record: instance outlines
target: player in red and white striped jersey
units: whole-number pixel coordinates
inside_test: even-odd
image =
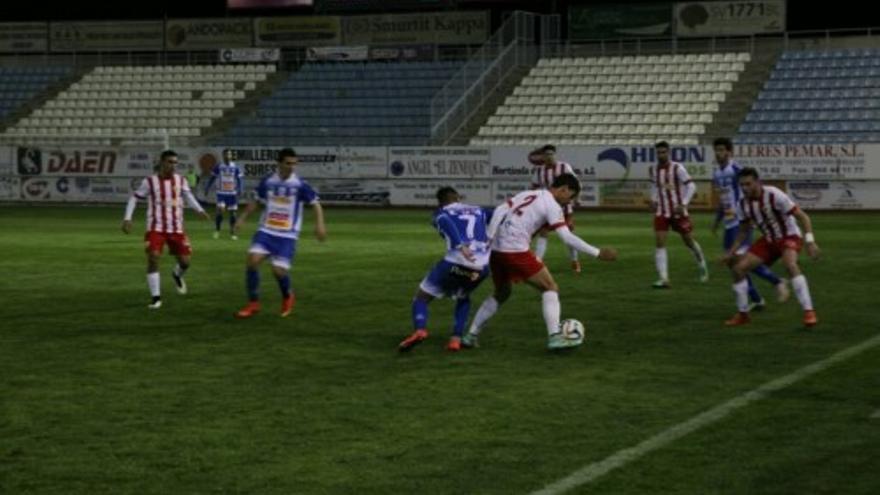
[[[798,255],[805,240],[809,256],[815,259],[819,257],[819,249],[815,241],[810,218],[782,191],[775,187],[763,185],[759,179],[758,172],[752,168],[743,168],[737,176],[743,195],[737,206],[737,214],[740,220],[739,232],[735,241],[725,256],[726,260],[734,259],[736,251],[749,235],[752,225],[757,225],[764,235],[749,248],[748,252],[733,264],[734,280],[733,288],[737,299],[738,313],[724,323],[730,327],[749,323],[747,274],[762,263],[768,266],[780,258],[791,277],[791,284],[804,311],[804,326],[812,326],[818,323],[807,281],[798,264]],[[798,221],[806,233],[802,236]]]
[[[651,198],[652,202],[651,207],[654,212],[654,226],[656,245],[655,262],[659,278],[653,285],[654,288],[669,288],[668,259],[666,247],[669,228],[679,233],[686,246],[691,250],[697,262],[702,283],[708,281],[708,269],[701,247],[693,237],[693,226],[688,214],[687,208],[696,191],[696,187],[682,163],[671,162],[669,144],[663,140],[655,145],[658,164],[649,168],[649,174],[652,184]]]
[[[570,232],[565,222],[562,207],[572,201],[580,193],[580,183],[573,174],[561,174],[547,190],[525,191],[514,196],[495,209],[487,233],[491,239],[490,268],[495,289],[493,294],[482,303],[476,314],[468,332],[460,342],[466,347],[474,347],[481,331],[487,321],[510,296],[513,284],[524,281],[542,293],[542,309],[548,335],[548,349],[554,349],[578,345],[564,338],[559,327],[561,307],[558,294],[559,288],[546,266],[529,249],[532,238],[544,225],[555,231],[566,245],[604,261],[614,261],[618,253],[612,248],[595,248]]]
[[[155,309],[161,308],[160,285],[158,265],[163,246],[167,243],[170,251],[177,259],[178,263],[171,273],[178,292],[184,294],[188,291],[183,277],[190,264],[191,246],[184,229],[183,203],[184,198],[205,220],[210,218],[192,194],[187,179],[173,172],[179,160],[175,151],[167,150],[161,154],[158,173],[144,179],[138,188],[130,197],[127,204],[122,229],[124,233],[129,234],[132,228],[132,217],[139,199],[146,199],[148,203],[146,218],[145,248],[147,259],[147,281],[152,300],[148,308]]]
[[[556,160],[556,146],[549,144],[530,152],[529,161],[536,166],[532,176],[531,189],[549,189],[557,177],[563,174],[569,174],[576,176],[571,164]],[[538,259],[543,259],[547,246],[549,229],[542,229],[537,236],[534,252]],[[566,223],[570,230],[574,231],[574,206],[575,200],[563,207]],[[573,272],[581,273],[581,266],[578,259],[578,251],[569,247],[569,251]]]

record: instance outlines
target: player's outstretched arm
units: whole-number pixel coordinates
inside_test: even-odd
[[[325,223],[324,218],[324,214],[323,209],[320,203],[316,202],[312,205],[315,212],[315,218],[316,222],[315,233],[317,240],[322,242],[326,239],[327,235]]]
[[[613,248],[598,248],[589,244],[576,235],[571,232],[567,226],[562,226],[556,229],[556,233],[567,246],[578,251],[594,257],[603,261],[616,261],[618,252]]]
[[[196,211],[199,216],[206,220],[210,220],[210,217],[195,197],[190,189],[187,186],[183,191],[184,197],[185,199],[192,209]]]
[[[815,260],[819,258],[821,252],[816,242],[810,217],[802,210],[799,208],[792,213],[801,225],[805,234],[804,238],[806,245],[808,255]]]
[[[132,218],[137,205],[137,198],[133,193],[129,198],[127,203],[123,222],[122,223],[122,229],[123,233],[128,234],[132,231]]]

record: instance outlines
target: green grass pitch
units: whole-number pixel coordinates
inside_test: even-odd
[[[735,311],[728,272],[716,262],[709,284],[699,284],[693,259],[676,237],[669,245],[672,291],[654,291],[653,242],[649,213],[579,212],[577,233],[593,244],[618,247],[621,257],[615,264],[585,260],[582,276],[571,274],[560,242],[551,236],[547,261],[561,288],[562,317],[581,319],[587,326],[586,345],[568,353],[548,354],[538,293],[522,285],[491,321],[477,350],[451,354],[442,350],[453,318],[449,300],[431,304],[430,339],[405,356],[395,346],[410,330],[410,301],[422,276],[440,256],[444,245],[432,230],[426,210],[328,209],[329,240],[321,245],[313,239],[310,211],[292,273],[298,302],[291,318],[278,318],[279,294],[267,268],[262,271],[264,312],[249,321],[236,321],[231,315],[244,301],[244,256],[254,221],[239,241],[210,239],[212,224],[189,216],[188,228],[195,250],[187,297],[173,292],[170,257],[161,260],[164,308],[149,312],[141,238],[143,206],[139,210],[134,234],[125,237],[119,229],[123,208],[2,207],[0,214],[0,493],[110,493],[525,494],[747,391],[877,334],[880,219],[876,214],[813,214],[823,258],[816,263],[801,257],[822,323],[812,330],[802,329],[796,299],[779,306],[766,282],[757,282],[770,304],[747,328],[727,329],[720,324]],[[880,418],[871,418],[880,408],[880,349],[874,349],[789,387],[573,492],[604,494],[880,494]],[[712,259],[720,253],[719,240],[709,234],[710,215],[696,215],[697,237]],[[492,290],[489,281],[476,292],[472,312]]]

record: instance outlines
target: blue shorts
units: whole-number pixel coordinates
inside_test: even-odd
[[[723,247],[725,251],[729,250],[736,239],[739,230],[739,226],[733,226],[735,227],[725,228],[724,232]],[[741,255],[746,253],[751,246],[752,236],[752,232],[749,233],[744,242],[740,246],[735,254]]]
[[[420,284],[419,289],[437,298],[441,298],[445,296],[455,299],[462,299],[468,297],[471,292],[476,289],[489,273],[489,266],[484,267],[480,270],[474,270],[442,259],[432,269]]]
[[[290,269],[295,253],[296,245],[296,239],[292,239],[273,235],[258,230],[254,235],[248,252],[254,254],[262,254],[270,257],[272,265],[286,269]]]
[[[217,194],[216,199],[216,204],[218,208],[231,211],[236,211],[238,207],[237,195],[231,194]]]

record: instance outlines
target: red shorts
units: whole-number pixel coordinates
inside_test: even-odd
[[[662,216],[654,216],[654,220],[653,223],[655,231],[667,231],[671,228],[672,230],[681,234],[687,234],[693,232],[693,226],[689,216],[669,218]]]
[[[513,253],[492,251],[490,258],[490,267],[494,284],[497,287],[526,280],[539,272],[544,268],[544,264],[530,251]]]
[[[769,241],[766,237],[762,237],[750,247],[749,252],[763,260],[766,265],[770,265],[782,256],[784,250],[789,249],[793,250],[799,253],[803,245],[803,238],[796,236],[785,236],[782,240],[776,241]]]
[[[163,248],[164,244],[168,244],[170,254],[177,256],[188,256],[192,254],[192,249],[188,237],[184,234],[180,234],[156,232],[151,231],[146,233],[144,237],[146,250],[149,252],[154,252],[161,253]]]

